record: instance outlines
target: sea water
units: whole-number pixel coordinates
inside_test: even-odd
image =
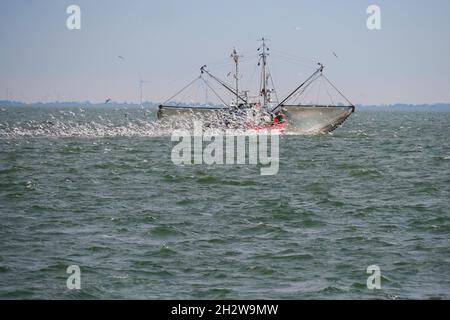
[[[343,126],[331,134],[309,136],[285,135],[280,136],[279,172],[272,176],[260,176],[258,166],[242,165],[174,165],[171,159],[170,129],[155,122],[156,109],[124,108],[87,108],[1,107],[0,112],[0,298],[88,299],[123,298],[154,299],[183,298],[200,299],[254,298],[269,299],[361,299],[450,298],[450,111],[356,111]],[[80,267],[81,289],[70,290],[67,285],[67,268],[74,265]],[[373,265],[380,267],[381,289],[367,288],[367,268]]]

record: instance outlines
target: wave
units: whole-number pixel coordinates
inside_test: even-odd
[[[188,131],[192,133],[194,129],[194,124],[197,120],[202,122],[203,135],[213,135],[224,134],[226,130],[231,130],[234,135],[255,135],[262,131],[248,128],[260,128],[261,123],[245,118],[231,117],[227,114],[203,115],[191,115],[187,117],[172,119],[168,121],[155,119],[154,115],[136,109],[132,114],[130,110],[104,110],[100,114],[98,110],[89,114],[83,109],[70,111],[61,109],[57,115],[50,113],[9,115],[10,119],[0,123],[0,139],[11,139],[37,137],[60,138],[72,137],[77,138],[130,137],[160,137],[169,136],[176,130]],[[306,132],[290,129],[281,132],[286,135],[316,134],[321,132]],[[272,133],[282,133],[275,129]]]

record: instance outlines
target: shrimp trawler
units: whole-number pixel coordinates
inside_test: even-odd
[[[267,39],[261,38],[262,45],[257,49],[257,68],[260,68],[260,75],[259,88],[254,96],[249,95],[250,90],[241,90],[240,85],[241,78],[239,71],[241,57],[234,48],[231,56],[234,66],[234,84],[231,85],[210,72],[204,64],[200,69],[200,75],[159,106],[157,116],[159,120],[175,123],[192,119],[200,119],[206,122],[208,127],[254,129],[268,129],[287,130],[294,133],[324,133],[333,131],[343,123],[354,111],[355,107],[336,87],[323,73],[324,65],[317,63],[313,73],[282,99],[279,100],[268,65],[269,49],[267,45]],[[331,103],[298,102],[304,94],[319,81],[319,88],[325,87]],[[191,99],[189,104],[182,100],[178,102],[174,99],[181,96],[196,84],[200,83],[206,91],[204,104],[198,103]],[[336,104],[330,95],[328,86],[339,96],[344,99],[345,103]],[[216,104],[208,103],[208,92],[212,92],[220,103]],[[220,88],[231,100],[228,104],[224,94],[220,94]]]

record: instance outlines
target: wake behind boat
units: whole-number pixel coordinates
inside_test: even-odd
[[[179,91],[160,105],[157,114],[159,120],[171,123],[177,123],[193,119],[202,120],[210,127],[245,129],[269,129],[286,130],[290,132],[302,134],[331,132],[341,125],[354,111],[355,107],[336,87],[323,73],[324,67],[320,62],[313,73],[280,101],[274,86],[274,82],[268,67],[268,49],[265,38],[261,38],[262,44],[258,49],[258,60],[257,65],[260,69],[260,83],[258,92],[253,97],[248,90],[241,90],[239,81],[241,77],[239,73],[239,64],[241,56],[234,49],[231,55],[235,68],[233,76],[235,80],[234,87],[210,72],[205,65],[200,68],[200,75]],[[215,105],[208,104],[208,99],[206,96],[204,105],[197,104],[193,101],[187,105],[174,100],[198,83],[202,84],[205,90],[213,93],[221,104]],[[313,103],[298,103],[299,99],[314,85],[319,82],[319,90],[323,85],[332,103],[327,104]],[[337,94],[345,100],[346,104],[335,104],[331,96],[328,88],[332,89]],[[217,86],[231,96],[231,102],[227,104],[225,96],[219,93]]]

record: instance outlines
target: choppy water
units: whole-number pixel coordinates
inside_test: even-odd
[[[170,160],[171,141],[152,122],[154,111],[149,109],[90,109],[0,108],[0,298],[195,298],[279,298],[283,299],[330,298],[450,298],[450,111],[396,112],[361,111],[351,116],[344,126],[331,134],[315,136],[282,136],[280,148],[280,173],[271,177],[260,176],[258,166],[174,166]],[[374,263],[382,269],[381,290],[368,290],[366,268]],[[81,266],[81,290],[68,290],[66,268],[73,264]]]

